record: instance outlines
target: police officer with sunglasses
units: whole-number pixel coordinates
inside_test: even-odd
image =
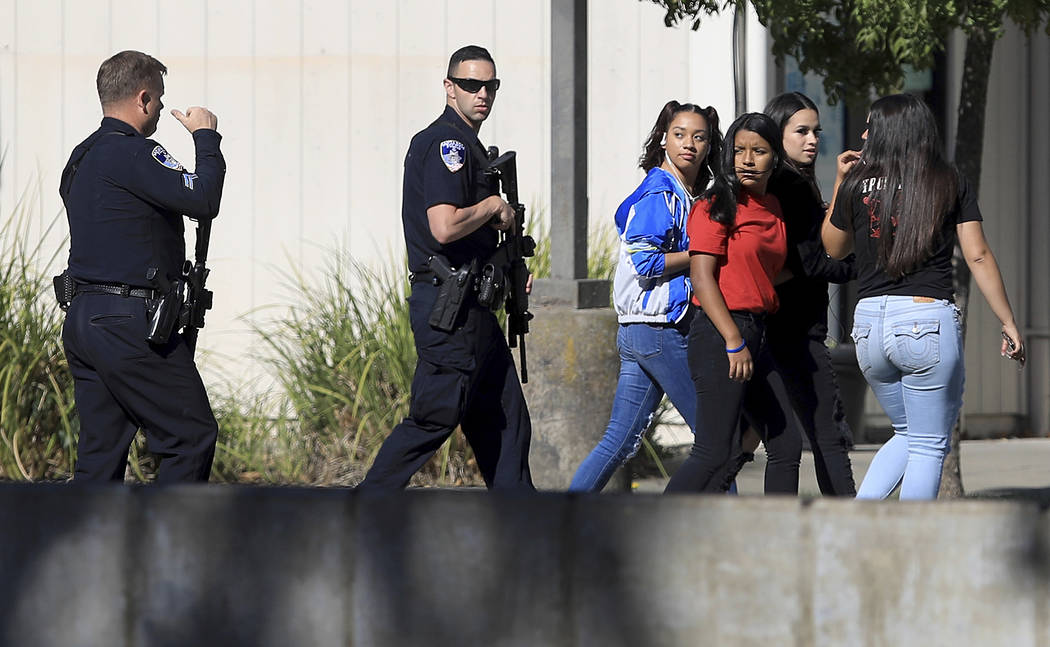
[[[408,416],[391,431],[360,487],[364,489],[402,489],[459,425],[473,449],[479,469],[488,488],[533,489],[528,463],[531,423],[509,347],[494,313],[478,304],[472,274],[496,249],[499,231],[510,227],[515,213],[498,194],[494,181],[484,174],[488,159],[477,133],[492,109],[500,83],[491,54],[480,46],[465,46],[452,54],[444,83],[446,108],[439,118],[412,138],[405,160],[402,215],[412,287],[409,299],[411,322],[418,356]]]

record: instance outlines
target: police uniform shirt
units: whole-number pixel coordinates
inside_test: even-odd
[[[141,135],[132,126],[118,119],[105,117],[98,130],[75,148],[62,174],[60,194],[66,207],[71,241],[68,269],[71,275],[81,282],[120,284],[157,288],[163,287],[162,277],[175,278],[180,274],[185,257],[183,216],[199,219],[214,217],[218,212],[226,165],[219,149],[221,137],[215,130],[199,129],[192,134],[196,149],[195,170],[190,173],[158,143]],[[158,276],[151,281],[147,274]]]
[[[485,176],[484,172],[488,162],[485,150],[476,134],[451,106],[447,106],[443,114],[428,127],[413,137],[405,159],[402,216],[410,270],[417,271],[424,269],[427,259],[432,255],[443,254],[452,266],[457,267],[475,258],[484,259],[494,252],[498,241],[498,233],[491,227],[483,226],[466,236],[446,245],[439,244],[430,231],[427,208],[441,204],[448,204],[458,208],[471,206],[496,193],[494,182]]]

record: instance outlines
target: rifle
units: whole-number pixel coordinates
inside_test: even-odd
[[[534,255],[535,241],[523,232],[525,208],[518,200],[518,193],[516,169],[516,152],[509,151],[500,156],[497,147],[488,147],[489,162],[485,174],[496,179],[515,215],[513,225],[501,234],[497,250],[481,270],[478,300],[487,307],[503,298],[507,319],[508,346],[512,348],[518,347],[522,384],[528,382],[525,336],[529,331],[529,321],[534,317],[528,310],[528,295],[525,289],[530,275],[524,259]]]
[[[191,351],[195,349],[199,329],[205,326],[205,313],[213,306],[213,292],[204,287],[210,271],[206,266],[211,230],[211,219],[207,218],[198,221],[196,232],[195,259],[193,263],[186,259],[181,276],[186,288],[186,298],[179,315],[179,326],[183,328],[182,334]]]

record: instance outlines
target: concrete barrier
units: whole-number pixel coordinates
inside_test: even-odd
[[[9,485],[0,488],[0,644],[24,647],[59,645],[122,647],[191,645],[402,646],[812,645],[1039,646],[1050,644],[1050,546],[1046,511],[1034,504],[970,501],[917,504],[736,497],[541,494],[533,496],[435,490],[361,496],[348,491],[201,486],[137,488]]]
[[[577,468],[602,437],[608,423],[619,372],[619,354],[616,343],[618,324],[615,311],[610,308],[577,309],[565,306],[546,306],[538,303],[533,309],[535,314],[528,343],[529,383],[523,386],[533,424],[530,465],[536,487],[542,490],[563,491],[567,489]],[[628,490],[630,483],[629,474],[621,468],[610,481],[605,491]]]

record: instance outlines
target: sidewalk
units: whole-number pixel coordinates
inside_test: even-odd
[[[1023,438],[1015,439],[962,441],[961,462],[963,483],[967,496],[1018,496],[1038,498],[1050,502],[1050,438]],[[760,447],[756,453],[755,461],[744,466],[737,480],[739,492],[744,495],[762,495],[765,463],[764,449]],[[860,445],[850,454],[855,481],[859,485],[879,445]],[[799,491],[802,496],[819,496],[820,492],[815,479],[811,452],[803,452]],[[635,492],[661,492],[666,484],[666,479],[653,478],[637,481]],[[664,466],[671,472],[681,463],[680,459],[671,461]],[[683,447],[675,454],[684,458],[689,447]]]

